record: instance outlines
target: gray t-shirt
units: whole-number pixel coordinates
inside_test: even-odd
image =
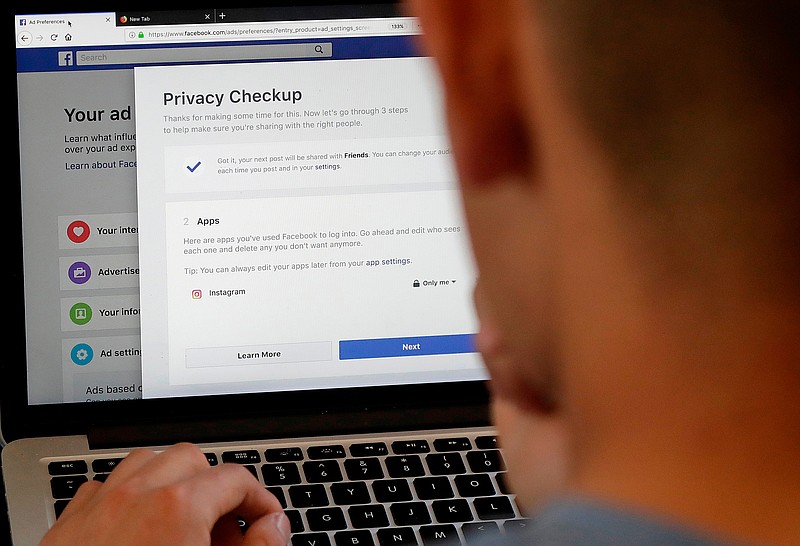
[[[506,546],[680,546],[745,546],[740,543],[728,542],[670,522],[592,501],[580,499],[570,499],[555,502],[545,507],[532,518],[523,530],[485,541],[486,546],[491,543]]]

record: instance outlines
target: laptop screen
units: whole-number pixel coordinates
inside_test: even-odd
[[[470,299],[476,275],[468,247],[442,109],[442,96],[432,61],[420,54],[415,39],[420,25],[389,4],[354,6],[41,14],[15,16],[28,402],[32,404],[336,389],[484,380],[485,372],[473,344],[477,325]]]

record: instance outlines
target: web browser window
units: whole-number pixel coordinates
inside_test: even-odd
[[[415,20],[375,9],[353,13],[331,13],[330,19],[303,19],[302,11],[248,10],[17,16],[16,21],[29,390],[30,403],[83,402],[114,399],[259,392],[482,379],[485,373],[473,345],[476,322],[470,302],[475,273],[468,247],[441,106],[441,91],[430,59],[419,56],[413,37],[421,30]]]

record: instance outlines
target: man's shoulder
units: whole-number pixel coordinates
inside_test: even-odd
[[[569,499],[555,502],[545,507],[535,515],[525,529],[514,533],[507,533],[486,544],[508,546],[659,546],[746,546],[739,543],[729,542],[708,535],[700,531],[681,526],[666,520],[597,502],[581,499]]]

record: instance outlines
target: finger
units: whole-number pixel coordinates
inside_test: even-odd
[[[245,535],[242,546],[288,546],[291,536],[291,525],[284,513],[273,513],[257,520],[250,526]]]
[[[109,486],[113,486],[117,483],[124,481],[131,476],[137,474],[140,469],[157,456],[157,454],[151,450],[145,449],[135,449],[128,454],[117,466],[112,472],[106,480],[105,485]]]
[[[203,472],[209,468],[209,463],[202,451],[196,445],[185,443],[180,443],[169,448],[156,456],[151,458],[138,468],[136,479],[143,488],[153,488],[171,484],[190,478],[199,472]]]
[[[222,516],[232,513],[243,518],[248,522],[254,522],[268,514],[282,512],[282,508],[277,498],[266,490],[243,466],[232,464],[223,464],[196,475],[180,485],[188,488],[187,495],[199,511],[198,516],[210,530]]]
[[[242,529],[236,516],[229,514],[221,518],[214,527],[211,533],[211,544],[214,546],[240,546],[243,539]]]

